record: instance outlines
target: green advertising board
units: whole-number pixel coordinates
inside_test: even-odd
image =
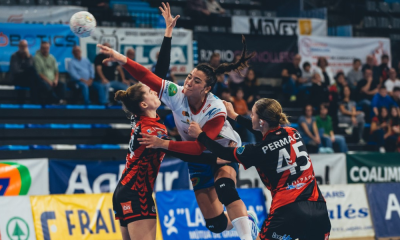
[[[387,153],[383,154],[379,153],[373,153],[368,152],[368,153],[346,154],[347,162],[347,175],[348,183],[365,183],[388,182],[400,182],[400,153]]]

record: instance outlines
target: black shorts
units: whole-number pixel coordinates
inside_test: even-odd
[[[263,224],[262,228],[259,234],[261,240],[271,239],[272,240],[276,239],[281,240],[290,240],[298,238],[301,240],[328,240],[330,232],[331,226],[326,205],[326,203],[324,202],[298,201],[300,202],[294,202],[276,209],[274,213],[269,215],[267,220]]]
[[[114,192],[113,197],[113,208],[115,215],[115,219],[120,221],[121,226],[127,227],[128,224],[132,222],[144,219],[156,219],[156,209],[154,201],[152,196],[152,192],[141,192],[135,191],[123,185],[119,182]]]

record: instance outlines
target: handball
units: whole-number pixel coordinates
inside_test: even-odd
[[[83,38],[91,36],[91,33],[95,30],[96,26],[96,21],[94,17],[91,13],[85,11],[81,11],[76,13],[71,17],[70,22],[70,28],[73,33],[78,37]]]

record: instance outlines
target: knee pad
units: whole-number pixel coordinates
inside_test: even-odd
[[[231,203],[237,200],[241,200],[236,189],[235,184],[233,180],[229,178],[219,178],[214,184],[216,192],[221,203],[227,206]]]
[[[206,226],[211,232],[216,233],[220,233],[226,230],[228,224],[228,220],[223,211],[222,214],[214,218],[209,219],[205,219],[206,225]]]

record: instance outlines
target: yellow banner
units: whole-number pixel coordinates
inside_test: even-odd
[[[114,220],[114,215],[112,205],[112,194],[108,193],[102,194],[86,194],[64,195],[31,196],[31,202],[34,222],[37,240],[68,240],[72,239],[105,240],[122,239],[119,221]]]

